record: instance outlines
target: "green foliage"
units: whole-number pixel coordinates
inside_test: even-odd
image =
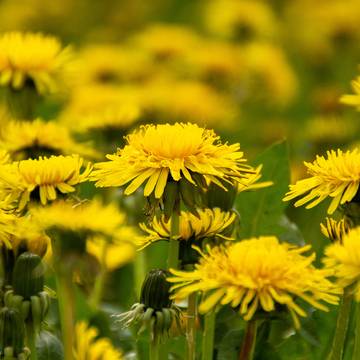
[[[56,336],[51,333],[47,331],[41,331],[36,344],[38,360],[64,360],[64,356],[62,343],[60,341]]]

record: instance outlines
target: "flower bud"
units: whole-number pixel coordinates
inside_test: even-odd
[[[140,302],[145,305],[145,308],[151,308],[155,310],[161,310],[164,308],[169,308],[173,302],[169,298],[170,283],[168,283],[166,279],[169,275],[166,270],[158,269],[152,269],[148,274],[144,281],[142,286],[141,293]]]
[[[227,191],[212,183],[209,187],[206,196],[206,205],[210,208],[214,208],[218,207],[224,211],[230,211],[233,207],[237,193],[236,187],[229,184],[223,184],[227,189]]]
[[[3,357],[5,354],[5,349],[10,348],[12,349],[13,355],[14,357],[23,352],[24,348],[24,340],[25,328],[24,323],[20,314],[17,310],[4,307],[0,312],[0,352]]]
[[[33,296],[43,291],[44,285],[44,267],[42,263],[41,257],[32,253],[26,252],[18,257],[16,261],[13,273],[13,281],[12,283],[15,294],[20,295],[25,299],[29,299]]]

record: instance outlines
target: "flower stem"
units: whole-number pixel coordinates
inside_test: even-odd
[[[197,306],[197,293],[191,293],[188,298],[187,320],[186,329],[186,338],[187,342],[186,357],[187,360],[195,360],[196,344],[196,328]]]
[[[344,292],[338,312],[336,327],[331,350],[327,360],[341,360],[343,357],[344,347],[346,336],[348,331],[349,319],[351,310],[352,300],[353,296],[349,287],[344,289]]]
[[[179,210],[175,209],[171,217],[171,228],[169,245],[168,258],[168,268],[174,268],[174,269],[178,268],[179,260],[179,240],[175,238],[179,235]]]
[[[355,338],[353,354],[352,360],[359,359],[360,359],[360,303],[357,303],[356,306],[356,312],[355,317],[356,315],[355,334]]]
[[[214,343],[215,327],[216,313],[214,310],[209,312],[209,313],[205,315],[205,319],[204,332],[202,344],[202,360],[213,360]]]
[[[247,326],[245,332],[244,339],[242,345],[241,352],[240,350],[239,360],[252,360],[254,357],[256,340],[257,330],[257,321],[255,320],[251,320],[247,322]]]
[[[64,359],[69,360],[73,360],[74,329],[74,315],[73,311],[74,297],[72,282],[72,276],[60,270],[61,271],[56,271],[57,291],[59,305],[60,319],[61,324],[62,336],[64,348]]]
[[[160,358],[160,354],[159,350],[160,350],[159,342],[157,341],[150,341],[150,360],[159,360]]]
[[[26,321],[26,335],[27,345],[30,350],[31,353],[30,358],[32,360],[37,360],[36,340],[36,333],[33,322],[31,321]]]

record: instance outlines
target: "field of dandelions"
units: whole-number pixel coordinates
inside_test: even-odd
[[[356,0],[151,0],[92,0],[1,0],[0,5],[0,360],[360,360],[360,75],[360,2]]]

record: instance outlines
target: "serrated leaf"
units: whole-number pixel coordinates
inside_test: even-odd
[[[272,181],[273,185],[269,187],[252,191],[239,193],[235,205],[241,217],[241,233],[242,237],[247,237],[265,235],[279,235],[285,231],[280,222],[287,204],[281,201],[288,188],[290,177],[288,149],[286,140],[273,145],[255,159],[254,166],[263,164],[261,181]]]

